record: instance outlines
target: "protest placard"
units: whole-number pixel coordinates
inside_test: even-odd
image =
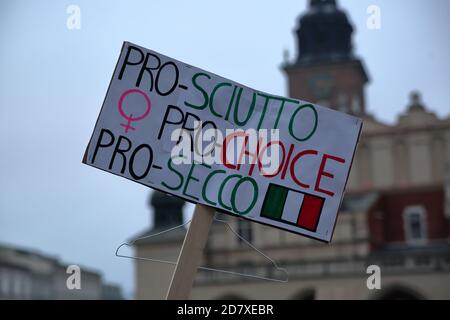
[[[202,204],[233,215],[327,242],[331,241],[338,210],[342,199],[362,125],[359,118],[311,103],[262,92],[125,41],[99,116],[83,160],[87,164],[182,198],[190,202]]]

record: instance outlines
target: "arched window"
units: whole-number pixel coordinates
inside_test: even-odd
[[[391,285],[385,289],[384,288],[379,292],[372,297],[377,300],[422,300],[426,298],[416,291],[410,288],[403,285],[395,284]]]
[[[308,288],[302,290],[296,294],[290,299],[294,300],[315,300],[316,296],[316,293],[314,288]]]
[[[233,293],[227,293],[215,298],[217,300],[247,300],[246,298],[241,295]]]
[[[238,221],[238,228],[237,232],[238,234],[241,238],[238,237],[238,244],[241,246],[247,245],[244,242],[242,238],[249,242],[251,243],[253,240],[252,226],[252,222],[246,220],[240,219]]]
[[[422,206],[410,206],[405,209],[403,216],[404,223],[405,239],[408,244],[414,245],[423,244],[426,242],[427,238],[426,209]]]

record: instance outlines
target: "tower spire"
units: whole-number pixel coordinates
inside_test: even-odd
[[[289,80],[289,96],[316,103],[350,113],[359,115],[365,113],[364,87],[368,80],[368,76],[361,60],[355,56],[352,43],[352,37],[354,30],[344,10],[338,7],[336,0],[310,0],[307,10],[299,17],[297,27],[295,31],[297,40],[297,55],[292,62],[288,62],[283,65]]]
[[[353,56],[352,43],[352,37],[353,29],[345,13],[338,8],[335,0],[310,0],[310,5],[308,11],[299,19],[299,26],[297,30],[298,54],[297,63],[307,63],[350,60]]]
[[[149,200],[149,204],[153,207],[153,215],[154,219],[153,230],[162,230],[179,225],[183,223],[183,215],[182,210],[185,203],[184,201],[176,197],[174,197],[158,191],[154,191],[151,195]]]
[[[323,5],[331,5],[336,6],[336,0],[310,0],[310,7],[318,6]]]

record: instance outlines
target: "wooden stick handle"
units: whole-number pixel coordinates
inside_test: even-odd
[[[196,204],[193,217],[186,235],[183,244],[174,273],[171,282],[166,298],[168,300],[185,300],[189,298],[190,293],[195,277],[198,266],[201,262],[204,248],[207,241],[210,228],[214,217],[215,209],[200,204]]]

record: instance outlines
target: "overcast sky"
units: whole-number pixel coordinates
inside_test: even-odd
[[[146,205],[149,188],[81,164],[82,155],[91,134],[123,41],[127,40],[257,89],[279,95],[286,95],[286,80],[279,68],[284,50],[289,50],[291,59],[296,55],[296,45],[293,33],[298,15],[306,9],[307,1],[99,1],[33,1],[1,0],[0,5],[0,120],[0,243],[22,246],[60,257],[65,262],[76,263],[100,270],[107,280],[121,284],[129,296],[134,288],[132,261],[114,257],[116,247],[131,236],[149,226],[150,212]],[[354,42],[357,54],[364,59],[371,81],[366,91],[369,111],[382,121],[393,123],[399,113],[404,112],[410,90],[417,89],[422,92],[424,103],[441,117],[449,116],[450,88],[450,1],[446,0],[343,0],[338,2],[349,14],[356,31]],[[367,8],[372,3],[381,8],[381,30],[370,30],[366,28]],[[72,3],[81,8],[81,30],[68,30],[66,9]]]

